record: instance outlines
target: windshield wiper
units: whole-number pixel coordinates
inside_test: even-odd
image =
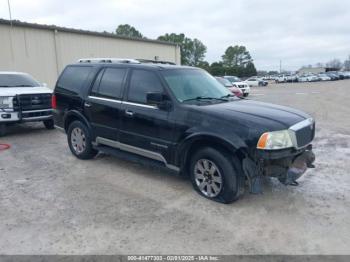
[[[237,98],[242,99],[247,99],[245,97],[241,96],[237,96],[233,94],[229,94],[221,97],[222,98],[237,97]]]
[[[183,100],[183,102],[192,101],[210,100],[214,100],[227,101],[227,99],[223,99],[226,97],[215,98],[217,97],[209,97],[199,96],[197,97]]]
[[[22,84],[24,85],[20,85],[10,86],[13,87],[35,87],[31,85],[26,85]]]

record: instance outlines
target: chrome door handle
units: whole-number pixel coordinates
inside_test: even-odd
[[[135,113],[129,110],[125,110],[125,114],[128,116],[133,116],[134,114]]]
[[[91,104],[87,102],[85,102],[84,105],[86,107],[91,107]]]

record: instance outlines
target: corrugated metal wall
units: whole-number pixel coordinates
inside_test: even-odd
[[[128,40],[99,36],[82,34],[52,30],[31,28],[27,27],[3,25],[0,24],[0,71],[21,71],[29,73],[41,82],[47,83],[49,87],[53,87],[58,75],[67,64],[75,62],[78,58],[93,57],[112,57],[131,58],[154,59],[156,55],[162,60],[174,62],[180,65],[180,52],[179,47],[158,43]]]

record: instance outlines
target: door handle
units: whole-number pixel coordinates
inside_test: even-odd
[[[135,113],[129,110],[125,110],[125,114],[128,116],[132,117],[134,114]]]
[[[87,102],[85,102],[84,105],[86,107],[91,107],[91,104]]]

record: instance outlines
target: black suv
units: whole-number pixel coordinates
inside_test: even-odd
[[[207,198],[226,203],[236,200],[243,194],[246,182],[251,192],[261,192],[261,177],[266,176],[274,176],[286,185],[297,184],[296,180],[306,171],[308,167],[313,167],[314,156],[311,145],[315,132],[315,124],[313,119],[305,113],[294,109],[235,97],[213,77],[205,71],[197,68],[172,65],[139,62],[135,60],[90,60],[86,59],[66,67],[58,79],[53,96],[55,108],[54,113],[56,125],[64,129],[68,137],[68,142],[71,152],[80,159],[91,159],[100,151],[139,161],[169,168],[190,177],[194,188],[201,194]]]

